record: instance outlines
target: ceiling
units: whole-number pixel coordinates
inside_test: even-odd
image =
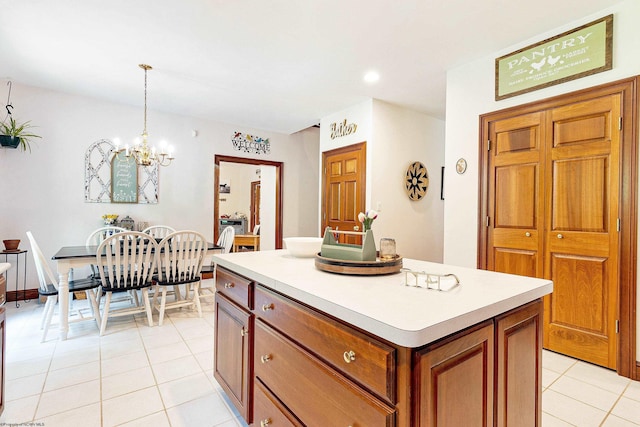
[[[623,0],[293,0],[0,0],[0,79],[137,106],[144,105],[144,73],[137,65],[144,62],[155,67],[148,75],[149,124],[153,127],[152,111],[157,110],[253,128],[293,133],[318,123],[319,119],[372,97],[444,119],[446,70],[499,51],[608,7]],[[377,84],[364,83],[362,76],[372,69],[381,74]],[[8,93],[3,86],[0,99]]]

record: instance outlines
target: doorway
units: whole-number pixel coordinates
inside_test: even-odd
[[[635,359],[636,249],[637,214],[636,199],[636,116],[634,103],[637,84],[636,79],[629,79],[481,116],[480,207],[478,266],[490,270],[554,280],[554,292],[545,298],[544,344],[546,348],[616,370],[621,375],[633,378],[638,375]]]
[[[273,203],[275,207],[274,212],[273,224],[265,224],[265,228],[273,227],[274,241],[275,249],[282,249],[282,228],[283,224],[282,213],[282,186],[283,166],[283,162],[278,162],[221,155],[215,155],[214,160],[214,216],[213,220],[214,226],[214,239],[217,240],[220,232],[218,219],[220,214],[220,172],[221,164],[227,163],[244,165],[267,166],[273,167],[274,171],[273,184],[275,188],[275,195]],[[261,238],[266,236],[262,232],[263,228],[261,224]],[[264,233],[268,235],[272,233]]]

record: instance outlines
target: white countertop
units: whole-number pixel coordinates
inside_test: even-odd
[[[461,285],[448,292],[442,292],[404,285],[405,273],[379,276],[357,276],[336,274],[317,270],[313,258],[294,258],[285,250],[270,251],[246,252],[214,255],[213,259],[217,264],[351,324],[398,345],[412,348],[421,346],[527,303],[552,292],[554,284],[549,280],[537,279],[409,259],[403,259],[403,267],[416,271],[424,271],[435,274],[455,274],[460,280]]]

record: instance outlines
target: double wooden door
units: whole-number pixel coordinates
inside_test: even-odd
[[[620,215],[621,95],[615,93],[578,102],[486,122],[487,136],[487,232],[486,268],[495,271],[551,279],[554,283],[554,292],[545,299],[544,322],[544,344],[545,348],[610,368],[616,369],[619,272],[619,235]]]

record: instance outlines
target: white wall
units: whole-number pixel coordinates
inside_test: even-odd
[[[482,114],[621,79],[640,74],[640,32],[637,27],[640,20],[640,1],[628,0],[618,5],[564,26],[496,52],[492,55],[449,71],[447,77],[447,108],[445,161],[446,159],[445,184],[444,263],[475,268],[477,253],[478,170],[479,116]],[[494,101],[494,62],[496,58],[531,44],[567,31],[612,13],[614,14],[613,55],[613,69],[608,71],[514,97],[501,101]],[[468,164],[467,172],[461,176],[455,173],[455,163],[459,157],[464,157]],[[640,355],[640,316],[638,316],[638,350],[636,354]]]
[[[381,237],[395,238],[397,252],[404,257],[438,262],[442,261],[443,236],[442,232],[444,203],[440,198],[440,173],[444,158],[444,122],[421,113],[402,108],[377,100],[370,100],[322,119],[320,142],[321,152],[365,141],[367,142],[366,191],[366,208],[371,209],[383,208],[372,226],[377,246]],[[407,167],[415,161],[421,161],[428,169],[430,184],[426,197],[419,201],[411,201],[405,193],[404,180]],[[355,134],[331,140],[329,124],[345,120],[349,123],[356,123],[358,127]]]
[[[175,148],[176,160],[168,167],[159,169],[159,203],[155,205],[84,203],[84,157],[86,149],[97,140],[118,137],[124,142],[141,134],[143,122],[143,106],[133,107],[21,85],[14,82],[11,95],[15,118],[20,121],[31,120],[42,137],[31,153],[0,148],[0,197],[2,201],[0,220],[0,238],[21,238],[21,247],[29,249],[25,232],[31,230],[47,257],[53,255],[61,246],[83,244],[90,231],[102,225],[101,214],[114,213],[155,224],[168,224],[176,228],[188,228],[200,231],[209,239],[213,239],[214,154],[219,154],[283,162],[283,234],[288,235],[301,235],[317,231],[317,222],[309,224],[308,218],[317,218],[317,205],[319,134],[318,129],[310,129],[290,135],[245,128],[211,121],[148,111],[148,128],[151,142],[166,138]],[[230,140],[236,130],[270,139],[271,151],[270,155],[253,155],[234,150]],[[38,287],[32,258],[29,258],[28,288]],[[312,192],[298,191],[299,180],[310,185]],[[191,129],[199,130],[196,138],[191,136]]]

